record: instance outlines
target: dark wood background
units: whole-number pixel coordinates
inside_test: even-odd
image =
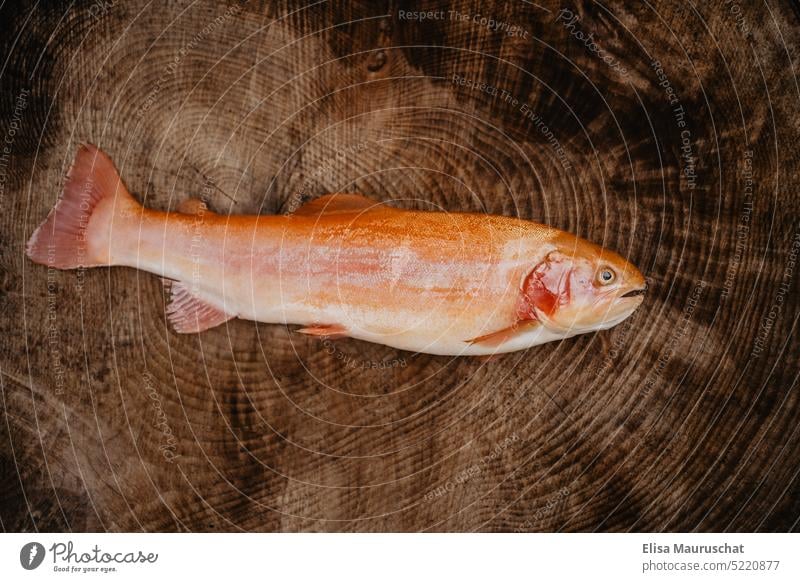
[[[421,2],[232,3],[83,0],[1,6],[0,63],[1,308],[0,526],[6,531],[388,531],[786,531],[800,528],[798,253],[800,249],[799,12],[786,2]],[[635,316],[615,329],[508,355],[494,362],[418,355],[347,339],[327,344],[280,327],[237,321],[198,336],[178,336],[165,325],[163,287],[156,276],[123,268],[51,273],[24,259],[24,243],[55,201],[77,143],[91,140],[110,153],[134,194],[150,208],[170,209],[189,196],[203,196],[218,213],[279,213],[328,191],[355,191],[410,207],[492,212],[535,219],[576,233],[626,254],[647,276],[651,290]],[[519,27],[510,34],[481,23],[480,15]],[[421,23],[399,11],[444,10]]]

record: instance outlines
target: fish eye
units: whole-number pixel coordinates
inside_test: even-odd
[[[607,267],[604,267],[598,272],[597,279],[600,285],[607,285],[611,283],[615,280],[616,276],[615,272],[611,268]]]

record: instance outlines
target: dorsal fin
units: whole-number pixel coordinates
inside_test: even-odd
[[[358,212],[368,211],[369,209],[386,208],[382,204],[376,201],[359,194],[349,193],[335,193],[322,196],[306,203],[297,209],[294,214],[300,216],[312,216],[335,213]]]

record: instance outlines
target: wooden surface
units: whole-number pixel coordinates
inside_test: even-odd
[[[0,163],[1,319],[0,524],[5,531],[240,531],[453,531],[798,530],[800,514],[798,283],[800,236],[798,85],[799,14],[786,3],[581,2],[562,6],[553,2],[437,3],[376,2],[292,4],[172,2],[166,9],[142,2],[80,1],[67,11],[58,1],[0,8],[2,148]],[[356,191],[408,207],[479,211],[522,216],[575,232],[628,256],[646,274],[650,286],[645,303],[628,322],[611,331],[542,346],[491,362],[418,355],[351,340],[324,343],[277,326],[238,321],[198,336],[178,336],[165,326],[164,293],[157,277],[123,268],[54,273],[23,258],[24,243],[52,206],[78,142],[92,141],[111,153],[134,195],[151,208],[172,209],[188,196],[201,196],[222,213],[278,213],[330,191]],[[399,11],[444,10],[421,23]],[[476,14],[518,27],[492,30]]]

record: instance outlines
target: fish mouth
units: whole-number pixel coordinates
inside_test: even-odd
[[[644,286],[631,290],[623,294],[617,298],[625,298],[641,296],[643,297],[647,287],[645,284]]]
[[[609,305],[605,313],[599,329],[607,329],[616,325],[630,316],[641,304],[644,300],[646,285],[631,289],[614,298]]]
[[[534,307],[537,318],[545,327],[554,332],[562,333],[567,337],[591,331],[606,330],[617,325],[626,319],[641,305],[644,300],[647,285],[643,282],[637,285],[626,285],[622,288],[618,288],[598,297],[594,303],[580,307],[576,310],[560,309],[554,314],[549,315]]]

